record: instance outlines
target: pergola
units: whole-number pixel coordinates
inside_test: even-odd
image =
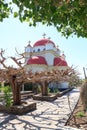
[[[13,57],[9,57],[18,65],[18,68],[10,67],[8,67],[5,63],[6,58],[4,56],[4,52],[6,52],[2,49],[1,48],[0,55],[0,65],[1,63],[4,69],[0,69],[0,78],[2,78],[2,81],[7,81],[9,82],[12,89],[13,97],[13,105],[20,105],[21,103],[21,98],[20,89],[22,85],[23,84],[28,82],[37,83],[41,85],[41,92],[42,96],[47,96],[48,94],[48,88],[47,88],[49,83],[53,81],[68,81],[68,82],[72,80],[73,80],[72,75],[77,73],[75,71],[72,67],[70,69],[70,67],[65,70],[53,70],[49,71],[41,72],[32,73],[31,71],[27,72],[25,70],[20,61],[20,60],[24,58],[24,55],[22,54],[20,54],[21,57],[17,59],[18,58]]]

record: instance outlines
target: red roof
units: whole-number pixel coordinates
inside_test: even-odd
[[[45,46],[47,44],[51,43],[55,46],[54,42],[48,39],[42,39],[38,41],[33,45],[33,47],[38,46]]]
[[[68,66],[67,62],[64,60],[60,58],[55,58],[54,61],[54,66]]]
[[[43,64],[47,65],[47,63],[44,57],[40,56],[34,56],[28,60],[27,64]]]

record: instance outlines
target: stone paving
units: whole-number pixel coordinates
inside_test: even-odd
[[[77,130],[74,128],[72,128],[68,126],[63,126],[66,124],[67,120],[68,119],[76,104],[79,98],[79,90],[77,89],[73,89],[72,91],[65,95],[61,97],[59,97],[54,101],[50,102],[44,101],[37,101],[35,100],[33,101],[37,103],[37,109],[29,113],[27,113],[23,115],[15,115],[3,113],[0,113],[0,130]],[[32,99],[27,100],[30,102],[32,102]],[[69,102],[70,100],[70,105],[69,107],[68,100]],[[69,100],[68,99],[68,96],[66,95],[69,95]]]

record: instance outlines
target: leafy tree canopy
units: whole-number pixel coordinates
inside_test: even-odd
[[[9,3],[4,2],[4,0],[1,0],[0,9],[0,21],[4,20],[2,19],[9,16],[9,14],[10,10],[12,12],[14,16],[15,17],[19,17],[19,18],[21,22],[26,21],[29,23],[29,26],[36,26],[37,22],[41,22],[42,24],[51,25],[55,26],[59,32],[60,32],[65,36],[67,37],[71,35],[72,33],[77,35],[78,37],[82,36],[87,38],[87,1],[85,0],[12,0],[12,4],[15,3],[13,4],[17,5],[18,9],[16,12],[11,10],[13,6],[11,4],[9,7]],[[9,8],[10,6],[11,8]]]
[[[10,6],[9,8],[10,3],[11,2],[7,3],[3,0],[0,0],[0,21],[3,21],[3,19],[9,17],[10,13]]]

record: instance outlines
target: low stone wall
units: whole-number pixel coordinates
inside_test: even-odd
[[[60,97],[67,93],[73,89],[73,87],[69,88],[65,90],[63,92],[59,92],[55,94],[57,95],[55,96]]]
[[[33,95],[33,99],[35,100],[48,101],[54,101],[54,100],[58,98],[56,97],[60,97],[73,89],[74,88],[70,88],[63,91],[64,92],[53,93],[49,93],[48,96],[42,96],[42,94],[41,93],[36,95]]]
[[[5,107],[7,106],[0,105],[0,111],[9,113],[14,114],[20,115],[34,110],[36,109],[36,103],[24,103],[20,105],[16,105],[9,107]]]
[[[35,100],[48,101],[52,101],[58,98],[56,96],[55,94],[50,94],[47,96],[42,96],[42,94],[36,94],[38,95],[34,95],[33,98]]]

